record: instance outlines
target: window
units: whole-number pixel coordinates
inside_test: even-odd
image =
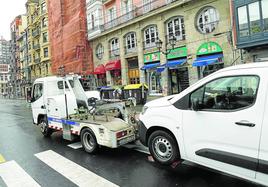
[[[261,32],[260,19],[260,15],[259,2],[254,2],[256,3],[252,3],[248,5],[249,7],[249,14],[250,24],[251,32],[252,34]]]
[[[157,27],[155,26],[151,26],[147,28],[144,31],[144,38],[145,48],[153,47],[156,46],[156,43],[155,43],[158,37]]]
[[[171,37],[175,36],[176,40],[181,40],[185,39],[185,32],[184,25],[184,21],[183,17],[178,17],[174,18],[168,21],[166,25],[167,25],[167,33],[168,39],[167,37],[168,41]]]
[[[219,16],[218,12],[215,8],[211,7],[206,7],[208,8],[204,8],[199,14],[197,18],[197,27],[200,32],[204,34],[213,32],[216,28],[217,25],[219,21]]]
[[[264,31],[268,31],[268,13],[267,9],[268,5],[268,0],[263,0],[261,1],[262,11],[263,21]],[[266,11],[265,9],[266,6]]]
[[[249,34],[248,19],[247,14],[247,10],[246,6],[244,6],[239,8],[238,9],[238,13],[239,29],[239,33],[241,37],[246,36],[250,35]]]
[[[38,83],[34,85],[33,94],[33,98],[32,96],[33,100],[34,101],[35,101],[39,99],[41,96],[42,98],[43,92],[43,85],[40,83]]]
[[[45,13],[47,11],[46,8],[46,3],[42,3],[41,6],[41,13]]]
[[[126,51],[129,52],[135,50],[137,46],[136,35],[133,31],[132,33],[127,34],[125,38],[126,46]]]
[[[45,16],[42,20],[42,26],[43,28],[47,27],[48,23],[48,21],[46,17]]]
[[[43,34],[43,43],[49,42],[48,41],[48,33],[46,32],[44,33]]]
[[[259,81],[259,76],[236,76],[234,77],[226,77],[217,79],[210,82],[193,92],[190,97],[190,103],[197,102],[201,109],[212,110],[223,110],[227,111],[230,110],[234,110],[244,108],[253,105],[256,99],[257,92]]]
[[[48,48],[47,47],[43,49],[44,53],[44,56],[45,58],[48,57]]]
[[[151,1],[153,0],[143,0],[143,9],[144,13],[148,12],[152,9],[151,4],[152,4]]]
[[[115,38],[111,40],[110,43],[110,55],[111,57],[118,56],[119,56],[119,43],[118,38]]]
[[[98,59],[102,59],[104,51],[104,49],[102,45],[103,44],[98,44],[96,48],[96,56]]]

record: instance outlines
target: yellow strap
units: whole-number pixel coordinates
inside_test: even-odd
[[[0,164],[5,162],[6,161],[2,155],[0,153]]]

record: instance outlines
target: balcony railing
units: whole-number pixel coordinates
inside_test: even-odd
[[[137,47],[131,48],[129,48],[125,46],[125,54],[137,53]]]
[[[109,56],[110,58],[114,58],[120,56],[120,49],[118,48],[119,49],[110,50],[109,52]]]
[[[33,49],[38,50],[40,49],[40,44],[35,44],[34,46],[33,44]]]
[[[32,35],[34,37],[36,37],[40,35],[40,30],[39,29],[34,31],[33,30]]]
[[[91,32],[99,31],[97,30],[103,31],[104,30],[104,26],[102,25],[98,25],[92,28],[89,28],[88,30],[90,35]]]
[[[40,63],[40,58],[36,58],[35,60],[34,58],[34,62],[37,63],[35,64]]]
[[[143,47],[144,49],[148,49],[156,47],[156,41],[152,42],[144,41],[143,43]]]
[[[164,6],[171,3],[164,0],[154,0],[146,4],[142,4],[137,6],[132,6],[133,10],[130,11],[123,15],[105,23],[104,26],[104,30],[107,30],[114,27],[127,22],[135,18],[143,15],[149,12]],[[103,0],[104,3],[104,1],[106,2],[111,0]],[[172,2],[175,1],[177,0],[173,0]]]

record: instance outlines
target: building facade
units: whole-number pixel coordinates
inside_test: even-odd
[[[93,71],[92,54],[91,49],[87,40],[86,17],[86,10],[85,12],[86,0],[61,0],[57,1],[53,0],[48,0],[49,26],[49,36],[51,39],[51,48],[52,70],[53,74],[59,74],[60,69],[65,71],[63,73],[76,73],[82,75],[87,75]]]
[[[48,22],[47,1],[45,0],[28,0],[26,4],[27,16],[27,24],[26,35],[27,45],[28,57],[27,55],[28,63],[28,77],[31,83],[37,78],[46,76],[51,75],[50,46],[49,34],[48,27]]]
[[[88,38],[92,46],[93,52],[94,72],[98,86],[113,85],[122,85],[140,83],[146,83],[149,87],[149,93],[152,95],[165,95],[179,93],[197,80],[223,67],[232,65],[238,53],[233,49],[231,30],[230,6],[228,0],[217,0],[213,1],[203,0],[198,1],[190,0],[172,0],[168,1],[158,0],[151,1],[129,0],[125,1],[115,0],[107,0],[99,1],[87,1],[88,33]],[[94,29],[95,35],[91,34]]]
[[[0,39],[0,95],[6,96],[9,92],[9,86],[10,76],[9,72],[10,56],[10,42],[6,40],[2,37]]]
[[[268,0],[246,0],[248,1],[240,0],[232,0],[232,8],[234,28],[234,33],[236,46],[240,51],[241,57],[241,61],[244,63],[268,61],[268,10],[267,12],[268,4]]]

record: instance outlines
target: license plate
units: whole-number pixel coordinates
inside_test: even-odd
[[[118,141],[118,145],[123,145],[127,143],[135,140],[135,136],[132,136],[128,137]]]

